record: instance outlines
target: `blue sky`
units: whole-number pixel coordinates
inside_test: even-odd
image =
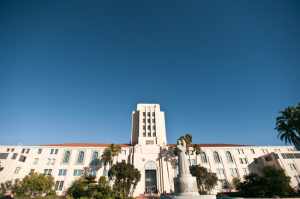
[[[259,1],[197,1],[176,1],[172,0],[160,1],[60,1],[28,1],[0,1],[0,144],[35,144],[71,142],[128,143],[130,139],[130,120],[131,112],[139,102],[159,103],[166,114],[168,142],[173,143],[181,135],[187,132],[192,133],[195,143],[232,143],[266,145],[284,144],[277,139],[274,127],[278,111],[289,105],[293,105],[300,101],[300,1]]]

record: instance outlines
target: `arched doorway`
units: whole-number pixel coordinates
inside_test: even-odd
[[[145,193],[157,193],[157,180],[156,163],[153,161],[147,161],[145,165]]]

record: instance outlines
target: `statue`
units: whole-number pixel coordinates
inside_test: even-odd
[[[216,199],[216,195],[200,195],[198,192],[196,177],[192,176],[190,172],[189,166],[190,166],[187,155],[187,145],[185,140],[183,139],[178,139],[177,142],[177,147],[176,147],[178,151],[177,155],[178,157],[178,165],[179,173],[178,175],[174,180],[175,189],[176,195],[172,198],[177,199]]]
[[[177,141],[177,148],[179,153],[178,156],[178,162],[179,172],[179,176],[190,176],[189,163],[186,153],[186,143],[184,139],[180,139],[178,140]]]

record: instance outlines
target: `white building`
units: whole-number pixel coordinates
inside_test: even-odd
[[[0,182],[4,182],[10,180],[21,179],[32,171],[50,174],[54,177],[56,183],[55,188],[58,194],[64,194],[67,189],[75,179],[79,178],[86,166],[92,168],[92,173],[98,178],[103,175],[107,175],[107,170],[103,167],[97,167],[93,165],[93,160],[99,158],[104,150],[110,144],[100,144],[71,143],[67,144],[54,144],[34,146],[0,146],[0,161],[3,168],[0,172]],[[174,190],[173,178],[177,175],[176,165],[173,164],[160,154],[174,144],[167,144],[165,121],[165,114],[160,109],[159,104],[137,104],[137,110],[132,113],[132,121],[131,144],[120,144],[122,149],[115,161],[124,161],[132,163],[141,173],[141,179],[136,188],[134,195],[137,196],[151,191],[164,192],[170,193]],[[225,191],[223,186],[224,182],[229,182],[236,177],[240,178],[249,173],[249,169],[252,171],[256,162],[260,165],[269,161],[275,161],[276,165],[284,169],[287,175],[291,176],[291,185],[295,187],[300,183],[300,152],[295,151],[294,147],[290,146],[254,146],[223,144],[198,144],[203,151],[198,155],[191,152],[190,157],[191,164],[198,164],[217,174],[219,182],[214,192]]]

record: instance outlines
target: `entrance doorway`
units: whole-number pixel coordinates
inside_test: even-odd
[[[156,170],[152,169],[150,170],[145,170],[145,192],[148,193],[157,193],[157,183]]]

